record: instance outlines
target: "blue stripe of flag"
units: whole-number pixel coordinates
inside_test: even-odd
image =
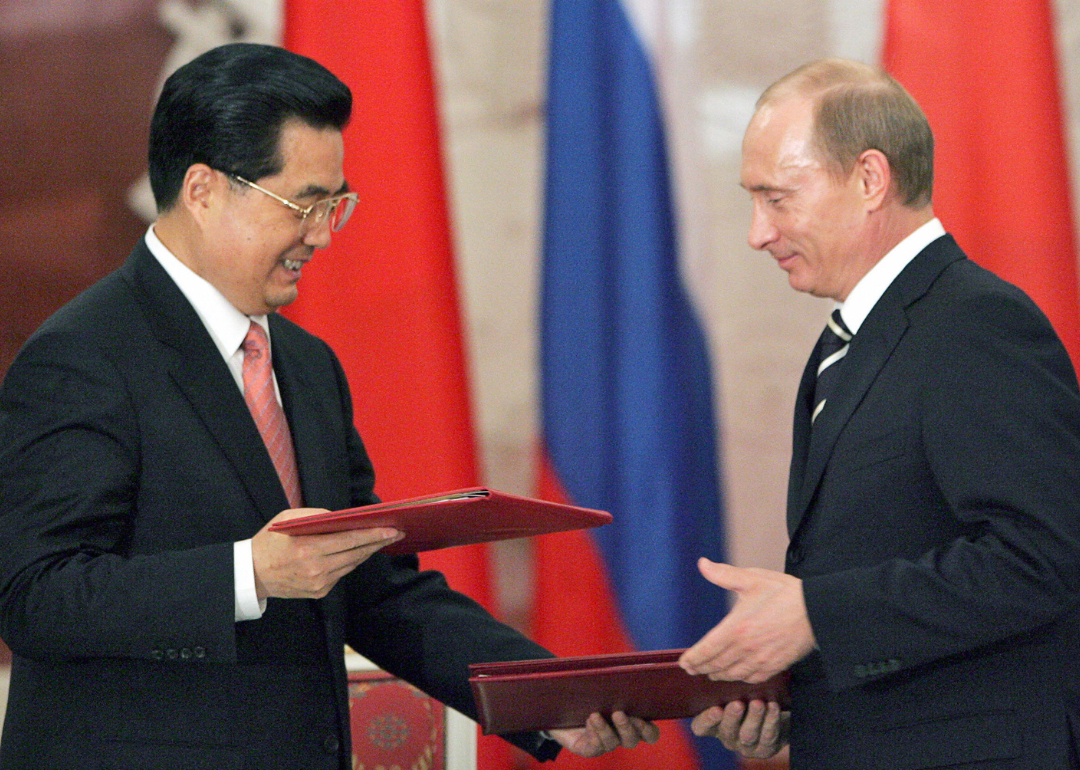
[[[614,587],[625,625],[639,650],[689,646],[716,623],[725,610],[719,590],[707,583],[695,569],[698,556],[721,560],[723,549],[711,378],[705,340],[680,279],[667,151],[654,78],[643,47],[618,0],[553,0],[549,67],[546,205],[541,323],[541,365],[544,435],[555,471],[574,503],[612,511],[615,523],[595,533]],[[715,739],[704,744],[708,768],[734,767]]]

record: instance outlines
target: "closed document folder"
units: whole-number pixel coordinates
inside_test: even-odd
[[[785,709],[789,707],[786,672],[758,685],[735,681],[713,681],[704,676],[689,676],[676,662],[684,650],[659,651],[469,665],[470,682],[484,734],[489,734],[583,726],[591,713],[596,712],[609,716],[616,711],[650,720],[692,717],[714,705],[724,705],[735,700],[776,700]]]
[[[560,504],[508,494],[485,488],[468,488],[442,494],[316,514],[274,523],[270,530],[296,535],[318,534],[353,529],[393,527],[405,533],[404,539],[382,549],[382,553],[399,554],[416,553],[461,545],[523,537],[599,526],[610,522],[613,518],[607,512]]]

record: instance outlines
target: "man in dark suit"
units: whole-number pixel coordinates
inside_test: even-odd
[[[774,257],[795,289],[835,300],[839,305],[811,358],[798,391],[788,501],[789,546],[785,573],[702,562],[703,575],[737,595],[731,612],[682,657],[690,673],[758,681],[791,667],[792,712],[762,702],[711,709],[695,718],[693,729],[749,756],[771,756],[790,740],[792,770],[906,770],[943,767],[1023,770],[1076,768],[1080,718],[1076,606],[1080,593],[1080,399],[1071,362],[1046,318],[1023,293],[969,261],[934,216],[931,205],[933,139],[924,115],[904,89],[884,72],[853,62],[828,60],[805,65],[765,91],[744,137],[741,183],[754,202],[749,242]]]
[[[295,298],[302,268],[346,221],[356,200],[344,181],[342,130],[351,113],[351,94],[344,84],[312,60],[273,47],[237,44],[215,49],[177,71],[166,83],[151,125],[150,172],[160,216],[123,266],[59,311],[30,339],[7,374],[0,395],[0,633],[14,651],[8,710],[0,750],[2,768],[177,768],[250,769],[351,768],[343,644],[459,710],[474,714],[466,673],[471,662],[548,656],[547,652],[493,618],[411,557],[389,558],[378,551],[403,533],[384,529],[295,538],[268,531],[268,523],[320,509],[337,509],[375,502],[373,469],[353,425],[347,380],[327,345],[273,312]],[[561,745],[587,757],[656,737],[656,726],[615,714],[613,726],[595,714],[586,728],[508,736],[538,758],[552,758]]]

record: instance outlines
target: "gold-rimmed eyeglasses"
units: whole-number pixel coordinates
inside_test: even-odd
[[[227,175],[243,184],[269,196],[295,212],[300,219],[300,236],[302,237],[318,226],[327,221],[332,232],[336,232],[343,228],[349,219],[358,201],[358,194],[354,192],[343,193],[319,200],[307,207],[303,207],[267,189],[236,174]]]

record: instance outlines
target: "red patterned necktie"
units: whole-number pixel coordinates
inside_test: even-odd
[[[252,321],[242,346],[244,353],[243,371],[244,397],[276,470],[291,508],[301,507],[302,503],[298,472],[290,430],[282,407],[276,398],[267,335],[260,325]]]

